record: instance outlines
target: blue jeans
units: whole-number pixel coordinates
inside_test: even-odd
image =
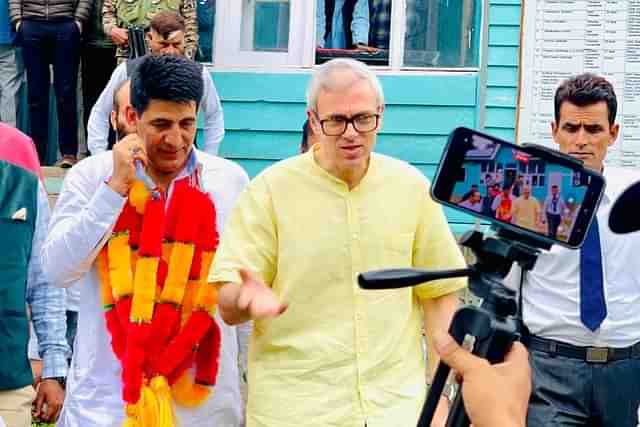
[[[633,358],[600,364],[559,356],[553,356],[541,351],[531,350],[530,359],[533,376],[533,386],[527,421],[527,427],[638,427],[638,407],[640,403],[640,358]]]
[[[59,148],[63,155],[77,155],[78,147],[78,124],[76,92],[80,57],[80,30],[72,19],[61,21],[43,21],[23,19],[20,29],[20,36],[22,40],[24,61],[28,83],[28,99],[31,127],[31,135],[36,145],[41,163],[45,163],[47,157],[48,143],[49,111],[50,64],[53,66],[53,81],[57,103]]]

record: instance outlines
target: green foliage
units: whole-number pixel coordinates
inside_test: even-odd
[[[43,421],[38,420],[34,418],[31,425],[33,427],[55,427],[55,424],[50,424]]]

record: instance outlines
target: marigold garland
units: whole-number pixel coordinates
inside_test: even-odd
[[[113,351],[122,364],[123,399],[126,403],[124,427],[172,427],[176,425],[172,402],[190,407],[202,404],[210,394],[209,386],[215,385],[218,368],[221,340],[220,328],[213,317],[217,300],[217,288],[206,281],[218,242],[215,207],[209,196],[196,186],[192,176],[174,182],[172,195],[167,210],[165,197],[160,191],[147,189],[142,181],[136,179],[129,192],[128,199],[114,227],[112,235],[96,259],[96,267],[101,286],[101,296]],[[195,367],[195,379],[188,371]]]

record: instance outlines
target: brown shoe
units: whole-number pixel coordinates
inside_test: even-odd
[[[77,162],[77,158],[75,156],[69,155],[65,155],[55,163],[54,166],[59,168],[66,169],[73,167]]]

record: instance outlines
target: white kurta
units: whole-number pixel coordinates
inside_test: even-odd
[[[105,183],[112,172],[112,152],[107,152],[85,159],[70,170],[66,177],[51,220],[49,234],[42,253],[45,272],[52,283],[67,287],[74,284],[81,292],[76,346],[67,382],[66,399],[57,427],[120,427],[124,417],[124,404],[121,398],[121,367],[112,351],[99,294],[99,280],[92,262],[106,241],[125,202],[124,198],[110,189]],[[239,343],[246,343],[247,327],[229,327],[217,316],[222,332],[222,346],[217,384],[207,402],[195,409],[175,407],[179,423],[182,427],[215,426],[237,427],[243,424],[244,407],[240,391],[239,353],[247,348],[239,348]],[[204,189],[210,194],[216,206],[218,231],[222,233],[222,227],[237,197],[248,182],[247,174],[237,165],[227,160],[194,150],[197,166],[200,170]],[[186,169],[179,177],[187,175]]]

